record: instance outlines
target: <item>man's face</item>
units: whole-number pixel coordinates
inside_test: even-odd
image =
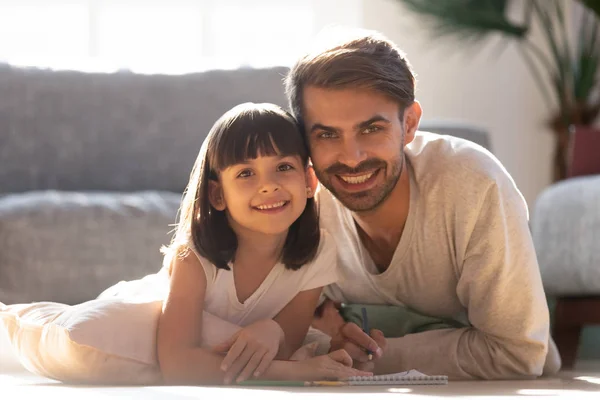
[[[394,188],[402,172],[404,160],[405,130],[401,120],[400,107],[396,102],[374,91],[361,89],[325,89],[309,86],[304,89],[304,120],[314,169],[319,180],[346,208],[357,212],[374,210],[385,200]]]

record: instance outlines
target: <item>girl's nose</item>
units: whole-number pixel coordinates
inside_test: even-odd
[[[265,194],[278,191],[280,187],[276,182],[266,182],[268,183],[264,183],[261,187],[260,192]]]

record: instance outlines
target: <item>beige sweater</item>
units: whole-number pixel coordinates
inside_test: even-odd
[[[341,281],[326,289],[326,295],[340,301],[356,303],[404,305],[426,315],[453,318],[472,324],[470,328],[440,330],[408,335],[401,338],[388,338],[388,349],[376,367],[377,374],[413,369],[429,374],[444,374],[454,379],[495,379],[535,377],[541,375],[548,349],[549,333],[549,313],[528,225],[528,211],[524,199],[510,176],[496,158],[484,149],[461,139],[419,132],[414,141],[406,147],[410,180],[410,207],[405,229],[389,267],[384,273],[378,273],[372,260],[359,239],[351,214],[325,189],[318,191],[322,228],[329,230],[337,245]]]

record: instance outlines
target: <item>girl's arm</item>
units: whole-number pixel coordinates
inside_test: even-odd
[[[323,287],[319,287],[303,291],[297,294],[292,301],[285,306],[274,319],[280,326],[284,333],[284,340],[280,347],[277,359],[287,360],[299,349],[303,342],[314,317],[314,313]]]
[[[163,310],[158,323],[157,345],[158,359],[165,384],[223,384],[225,373],[219,368],[223,360],[223,356],[201,347],[202,331],[202,321],[206,284],[206,278],[204,270],[200,262],[191,251],[184,259],[173,258],[169,293],[163,306]],[[291,379],[290,362],[280,361],[274,361],[263,375],[263,379],[277,380],[282,379]]]
[[[244,328],[220,345],[212,349],[219,352],[227,352],[223,366],[226,371],[225,382],[230,382],[236,379],[245,380],[253,376],[263,376],[264,371],[268,370],[269,366],[276,362],[275,358],[282,360],[288,360],[296,352],[303,342],[312,321],[315,308],[319,298],[322,288],[318,287],[303,291],[298,294],[271,320],[261,320]]]
[[[278,359],[288,359],[302,344],[312,322],[323,287],[335,282],[339,279],[337,264],[337,253],[334,240],[327,231],[321,230],[321,240],[318,253],[312,262],[302,267],[300,271],[303,275],[300,279],[300,291],[279,313],[274,319],[283,329],[285,339],[278,354]]]

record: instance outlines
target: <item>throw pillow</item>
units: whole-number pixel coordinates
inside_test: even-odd
[[[31,372],[50,378],[69,383],[107,384],[151,384],[160,382],[161,375],[156,359],[156,328],[162,302],[158,301],[138,303],[127,302],[117,299],[89,301],[75,306],[49,302],[10,305],[0,308],[0,324],[6,331],[13,349],[23,366]]]
[[[135,301],[121,298],[102,298],[72,306],[50,302],[8,305],[0,304],[0,327],[4,327],[15,354],[26,369],[39,375],[67,383],[102,384],[152,385],[161,383],[161,375],[156,353],[156,331],[162,304],[160,300]],[[226,338],[234,334],[240,327],[204,312],[202,346],[209,347],[220,343]],[[317,343],[310,340],[294,353],[291,360],[300,360],[313,357],[317,348]]]

